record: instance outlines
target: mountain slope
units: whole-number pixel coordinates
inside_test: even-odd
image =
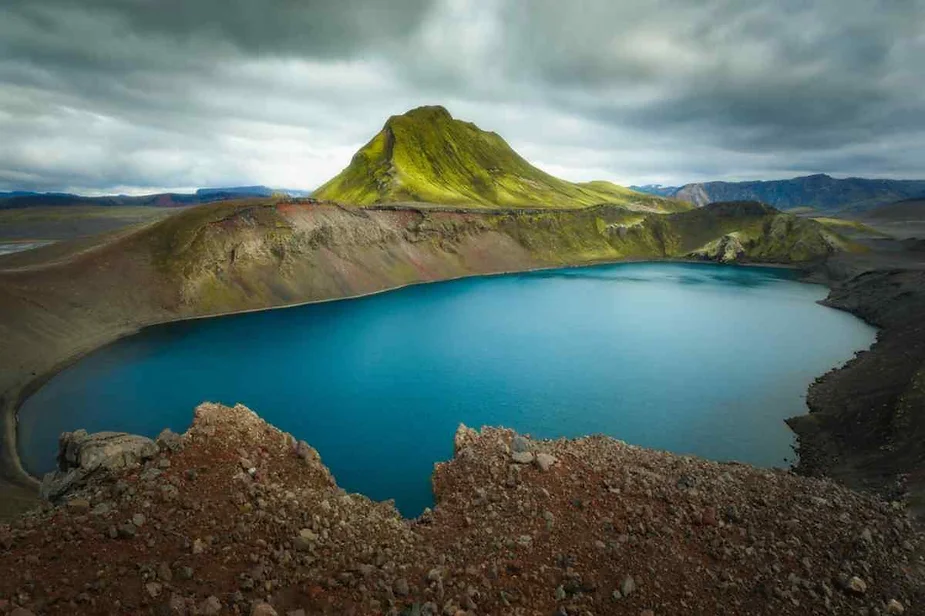
[[[925,196],[925,180],[897,180],[854,178],[836,179],[824,174],[819,174],[782,180],[741,182],[712,182],[688,184],[677,188],[652,185],[632,188],[648,193],[672,197],[690,202],[698,206],[713,202],[752,200],[761,201],[783,210],[801,207],[810,207],[821,210],[833,210],[862,211],[880,205],[904,199]]]
[[[899,201],[876,207],[863,213],[863,218],[868,220],[877,221],[925,221],[925,198],[920,199],[911,199]]]
[[[361,205],[380,203],[413,202],[506,207],[529,206],[577,207],[606,203],[613,203],[654,211],[678,211],[689,208],[685,204],[644,195],[607,182],[571,183],[552,176],[533,166],[519,155],[496,133],[483,131],[473,124],[454,119],[444,107],[434,106],[414,109],[402,115],[391,117],[377,135],[357,152],[348,167],[312,194],[315,198]]]

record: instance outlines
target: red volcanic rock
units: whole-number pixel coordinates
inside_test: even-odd
[[[437,505],[416,520],[403,519],[392,505],[341,491],[314,449],[267,424],[247,408],[204,403],[197,408],[191,428],[183,435],[162,435],[157,453],[135,465],[107,465],[106,460],[62,499],[0,528],[0,612],[23,614],[348,614],[490,614],[716,614],[899,613],[923,605],[922,541],[901,504],[884,502],[826,481],[799,477],[785,471],[718,463],[639,448],[605,437],[550,441],[526,439],[505,428],[458,428],[454,459],[437,465],[432,479]],[[545,464],[517,464],[511,455],[527,451]]]

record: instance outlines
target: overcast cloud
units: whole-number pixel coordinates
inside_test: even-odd
[[[763,3],[746,0],[568,0],[92,0],[5,0],[0,7],[0,189],[65,190],[87,193],[144,191],[258,183],[289,188],[312,189],[339,171],[390,115],[421,104],[443,104],[456,116],[500,133],[533,164],[571,180],[607,179],[621,183],[681,183],[713,179],[770,179],[814,172],[898,178],[925,178],[925,0],[779,0]]]

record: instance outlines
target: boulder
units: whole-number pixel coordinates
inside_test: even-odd
[[[528,440],[524,437],[520,435],[515,435],[512,440],[511,445],[511,450],[516,453],[525,452],[530,451],[530,444]]]
[[[56,471],[45,474],[40,486],[40,497],[46,500],[55,500],[59,498],[81,483],[85,476],[80,470],[75,468],[67,472]]]
[[[59,439],[58,469],[65,472],[75,467],[89,473],[98,470],[118,470],[135,466],[157,454],[159,449],[151,439],[137,435],[115,432],[102,432],[89,434],[84,430],[63,433]]]
[[[747,253],[738,232],[733,232],[706,244],[702,247],[688,255],[693,257],[715,261],[723,263],[731,263],[740,261]]]
[[[46,500],[56,500],[82,485],[90,475],[134,467],[158,454],[158,446],[150,439],[145,437],[115,432],[103,432],[88,434],[84,429],[71,432],[65,432],[59,437],[58,470],[45,475],[40,488],[40,495]]]
[[[553,455],[546,453],[538,453],[535,460],[538,467],[543,471],[547,471],[558,461]]]
[[[303,440],[299,440],[294,447],[294,454],[305,462],[320,462],[320,456],[316,450]]]
[[[512,453],[512,459],[515,463],[520,464],[531,464],[534,460],[534,453],[527,451],[520,451]]]
[[[468,427],[464,424],[460,423],[454,436],[454,455],[459,453],[464,449],[477,441],[479,435],[477,431]]]
[[[164,451],[170,451],[175,453],[183,449],[183,437],[166,427],[158,436],[155,441],[159,448]]]
[[[258,602],[253,605],[251,612],[251,616],[277,616],[277,612],[270,604],[263,602]]]

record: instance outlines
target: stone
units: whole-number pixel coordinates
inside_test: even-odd
[[[85,429],[72,432],[65,432],[60,436],[57,461],[58,469],[44,476],[40,489],[40,496],[47,500],[56,500],[75,488],[83,484],[89,476],[99,472],[115,471],[136,466],[146,460],[153,458],[159,451],[157,446],[152,440],[145,437],[116,432],[103,432],[88,434]]]
[[[649,609],[645,609],[640,612],[640,616],[655,616],[655,614],[653,610]]]
[[[214,616],[220,613],[222,608],[222,605],[220,601],[216,596],[212,595],[201,602],[198,607],[198,614],[205,616]]]
[[[543,513],[543,517],[546,525],[547,530],[551,530],[555,523],[555,515],[551,512],[546,509]]]
[[[522,464],[529,464],[533,462],[534,458],[534,453],[527,451],[522,451],[520,452],[514,452],[512,455],[512,459],[515,463]]]
[[[866,593],[867,589],[867,585],[865,581],[857,576],[853,576],[848,580],[847,585],[847,590],[852,593],[860,595]]]
[[[734,505],[730,505],[726,507],[724,514],[727,521],[733,523],[738,523],[742,522],[742,517],[740,513],[738,508]]]
[[[177,569],[177,577],[182,580],[189,580],[193,578],[194,572],[192,567],[186,566],[182,566]]]
[[[204,542],[200,539],[196,538],[193,542],[191,548],[191,552],[195,555],[202,554],[205,548]]]
[[[85,473],[79,469],[74,468],[67,471],[68,472],[57,471],[46,473],[43,477],[39,491],[40,497],[45,500],[52,501],[56,500],[70,491],[83,483],[85,479]]]
[[[316,461],[320,461],[320,457],[317,451],[309,445],[303,440],[299,440],[294,447],[294,454],[305,462]]]
[[[170,614],[183,615],[187,614],[187,602],[181,595],[174,593],[168,601],[168,608]]]
[[[635,579],[631,576],[626,576],[621,583],[620,587],[620,591],[623,597],[626,597],[633,593],[636,589]]]
[[[512,452],[517,453],[528,452],[530,448],[529,440],[524,437],[520,435],[515,435],[512,440],[511,447]]]
[[[132,524],[137,527],[142,527],[145,523],[146,519],[144,515],[140,513],[137,513],[132,516]]]
[[[155,598],[159,596],[161,592],[162,588],[162,584],[155,582],[150,582],[145,585],[145,590],[151,598]]]
[[[72,433],[63,433],[59,440],[59,453],[58,460],[60,469],[77,468],[90,472],[100,469],[115,470],[133,467],[148,459],[153,458],[159,450],[151,439],[137,435],[115,432],[102,432],[89,434],[84,430],[78,430]]]
[[[81,498],[75,498],[67,501],[66,506],[67,510],[71,513],[78,514],[83,514],[88,512],[90,508],[90,504],[88,500]]]
[[[887,605],[886,610],[887,614],[894,615],[899,615],[904,614],[905,608],[902,603],[895,599],[891,599]]]
[[[163,582],[169,582],[173,579],[173,574],[169,565],[165,562],[161,562],[158,566],[157,572],[158,578]]]
[[[90,513],[91,515],[98,516],[105,516],[111,512],[113,508],[112,502],[102,502],[94,506]]]
[[[539,468],[543,471],[547,471],[558,461],[553,455],[545,453],[537,453],[536,456],[536,463]]]
[[[713,507],[706,507],[702,513],[702,523],[706,526],[717,526],[718,522],[716,509]]]
[[[137,532],[137,527],[130,523],[126,523],[118,527],[117,532],[117,537],[125,539],[130,539],[135,537]]]
[[[310,550],[318,538],[315,533],[308,529],[302,529],[297,537],[293,541],[293,548],[299,551],[306,551]]]
[[[20,607],[16,607],[10,612],[10,616],[36,616],[33,612],[27,609]]]
[[[152,482],[162,475],[163,471],[160,469],[155,467],[151,467],[144,470],[139,477],[141,481],[146,482]]]
[[[277,612],[270,604],[263,602],[257,602],[252,606],[251,613],[250,611],[251,616],[278,616]]]
[[[478,433],[473,429],[468,427],[464,424],[460,423],[454,435],[454,455],[458,455],[462,451],[466,449],[471,444],[478,439]]]
[[[311,541],[306,538],[301,536],[297,536],[293,542],[293,548],[298,551],[309,551],[313,545]]]
[[[183,447],[183,440],[181,436],[168,428],[166,428],[156,437],[155,442],[162,451],[179,452]]]
[[[404,578],[398,578],[393,585],[393,589],[394,593],[398,596],[403,597],[408,595],[410,591],[408,583]]]

